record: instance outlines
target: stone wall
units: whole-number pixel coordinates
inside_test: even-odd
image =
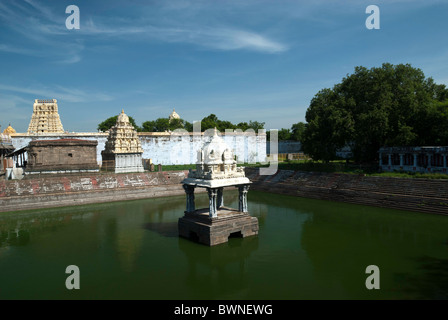
[[[143,159],[152,159],[152,163],[165,165],[178,164],[194,164],[197,160],[197,151],[208,138],[203,135],[159,133],[150,133],[145,132],[138,133],[143,149]],[[266,133],[252,134],[244,132],[242,133],[228,133],[221,135],[228,145],[233,148],[239,162],[252,163],[266,161]],[[108,135],[107,133],[69,133],[56,135],[54,134],[46,134],[32,135],[17,133],[11,136],[12,143],[15,148],[19,149],[27,146],[30,141],[35,140],[62,139],[74,139],[95,140],[98,142],[97,151],[97,161],[99,165],[102,163],[101,152],[105,149],[105,145]]]
[[[294,153],[298,153],[302,151],[302,143],[298,141],[286,140],[284,141],[278,141],[278,153],[281,154]],[[268,142],[266,146],[267,154],[270,154],[270,145]]]
[[[253,183],[250,189],[317,199],[336,201],[405,210],[441,214],[448,214],[448,180],[430,179],[418,179],[379,177],[346,174],[305,172],[285,170],[279,170],[275,175],[267,176],[259,176],[257,168],[246,168],[246,174]]]
[[[97,142],[89,140],[69,139],[58,139],[56,140],[32,141],[29,145],[27,150],[28,156],[28,162],[26,166],[26,172],[32,172],[36,173],[40,172],[57,171],[74,171],[85,170],[98,171],[99,166],[96,161],[96,150]]]
[[[375,177],[370,177],[358,175],[327,173],[320,173],[280,170],[274,175],[268,176],[259,176],[257,168],[246,168],[247,177],[252,181],[251,190],[256,190],[316,199],[327,200],[413,211],[441,214],[448,214],[448,180],[414,179]],[[188,171],[174,171],[172,172],[160,172],[124,174],[91,174],[67,176],[38,177],[21,180],[0,181],[0,212],[105,202],[138,199],[185,194],[180,181],[188,176]],[[206,188],[196,188],[196,192],[204,192]]]
[[[176,195],[183,195],[184,191],[180,182],[187,176],[188,171],[178,171],[174,172],[160,172],[125,174],[92,174],[43,177],[33,177],[22,180],[0,180],[0,212],[52,207],[56,207],[95,203]]]

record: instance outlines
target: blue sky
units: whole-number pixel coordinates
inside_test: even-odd
[[[335,0],[276,1],[272,0],[182,0],[148,1],[136,0],[120,1],[32,0],[20,1],[0,0],[0,123],[2,130],[10,123],[19,132],[26,132],[30,120],[34,99],[57,99],[64,129],[68,131],[95,131],[98,123],[120,112],[122,108],[140,124],[144,121],[168,116],[174,107],[183,119],[193,122],[213,113],[221,119],[235,122],[254,120],[265,122],[267,129],[289,128],[293,123],[305,120],[305,113],[311,99],[322,88],[331,87],[360,65],[367,67],[379,66],[384,62],[413,64],[438,83],[448,84],[448,0],[389,0],[385,1]],[[369,30],[365,27],[366,7],[372,3],[380,8],[380,30]],[[65,25],[67,5],[76,4],[80,10],[80,30],[68,30]]]

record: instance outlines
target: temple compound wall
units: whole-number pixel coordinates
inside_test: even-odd
[[[139,132],[138,136],[141,142],[141,146],[143,150],[142,159],[151,159],[154,164],[170,165],[175,164],[195,164],[197,160],[197,152],[201,147],[210,137],[206,135],[202,134],[168,132],[160,133]],[[227,132],[222,134],[222,138],[233,150],[239,163],[245,163],[266,162],[266,133],[260,133],[257,134],[249,132]],[[97,161],[100,166],[102,162],[101,152],[105,149],[105,145],[108,137],[108,133],[97,133],[73,133],[53,134],[49,133],[37,134],[16,133],[11,135],[11,139],[13,146],[17,149],[25,147],[33,140],[74,139],[93,140],[98,142],[97,149]]]

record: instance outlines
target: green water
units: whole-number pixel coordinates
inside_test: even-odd
[[[211,248],[177,237],[177,220],[183,213],[186,201],[182,196],[76,207],[0,214],[0,299],[433,299],[448,299],[448,217],[307,199],[250,191],[248,195],[250,213],[259,219],[259,235],[255,237],[230,239],[228,243]],[[68,265],[77,265],[80,270],[80,290],[67,290],[65,286],[66,275],[65,270]],[[377,265],[380,270],[380,290],[367,290],[365,269],[368,265]],[[237,192],[226,192],[225,204],[237,208]],[[204,193],[196,196],[197,207],[206,207],[209,201]]]

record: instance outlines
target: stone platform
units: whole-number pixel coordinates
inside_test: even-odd
[[[195,240],[200,243],[212,246],[219,244],[228,242],[229,236],[246,237],[258,234],[258,219],[255,217],[251,217],[248,213],[244,213],[231,208],[221,207],[217,212],[217,216],[212,218],[209,217],[209,209],[207,208],[195,210],[193,213],[185,212],[184,217],[180,218],[178,222],[179,235],[185,238]]]

